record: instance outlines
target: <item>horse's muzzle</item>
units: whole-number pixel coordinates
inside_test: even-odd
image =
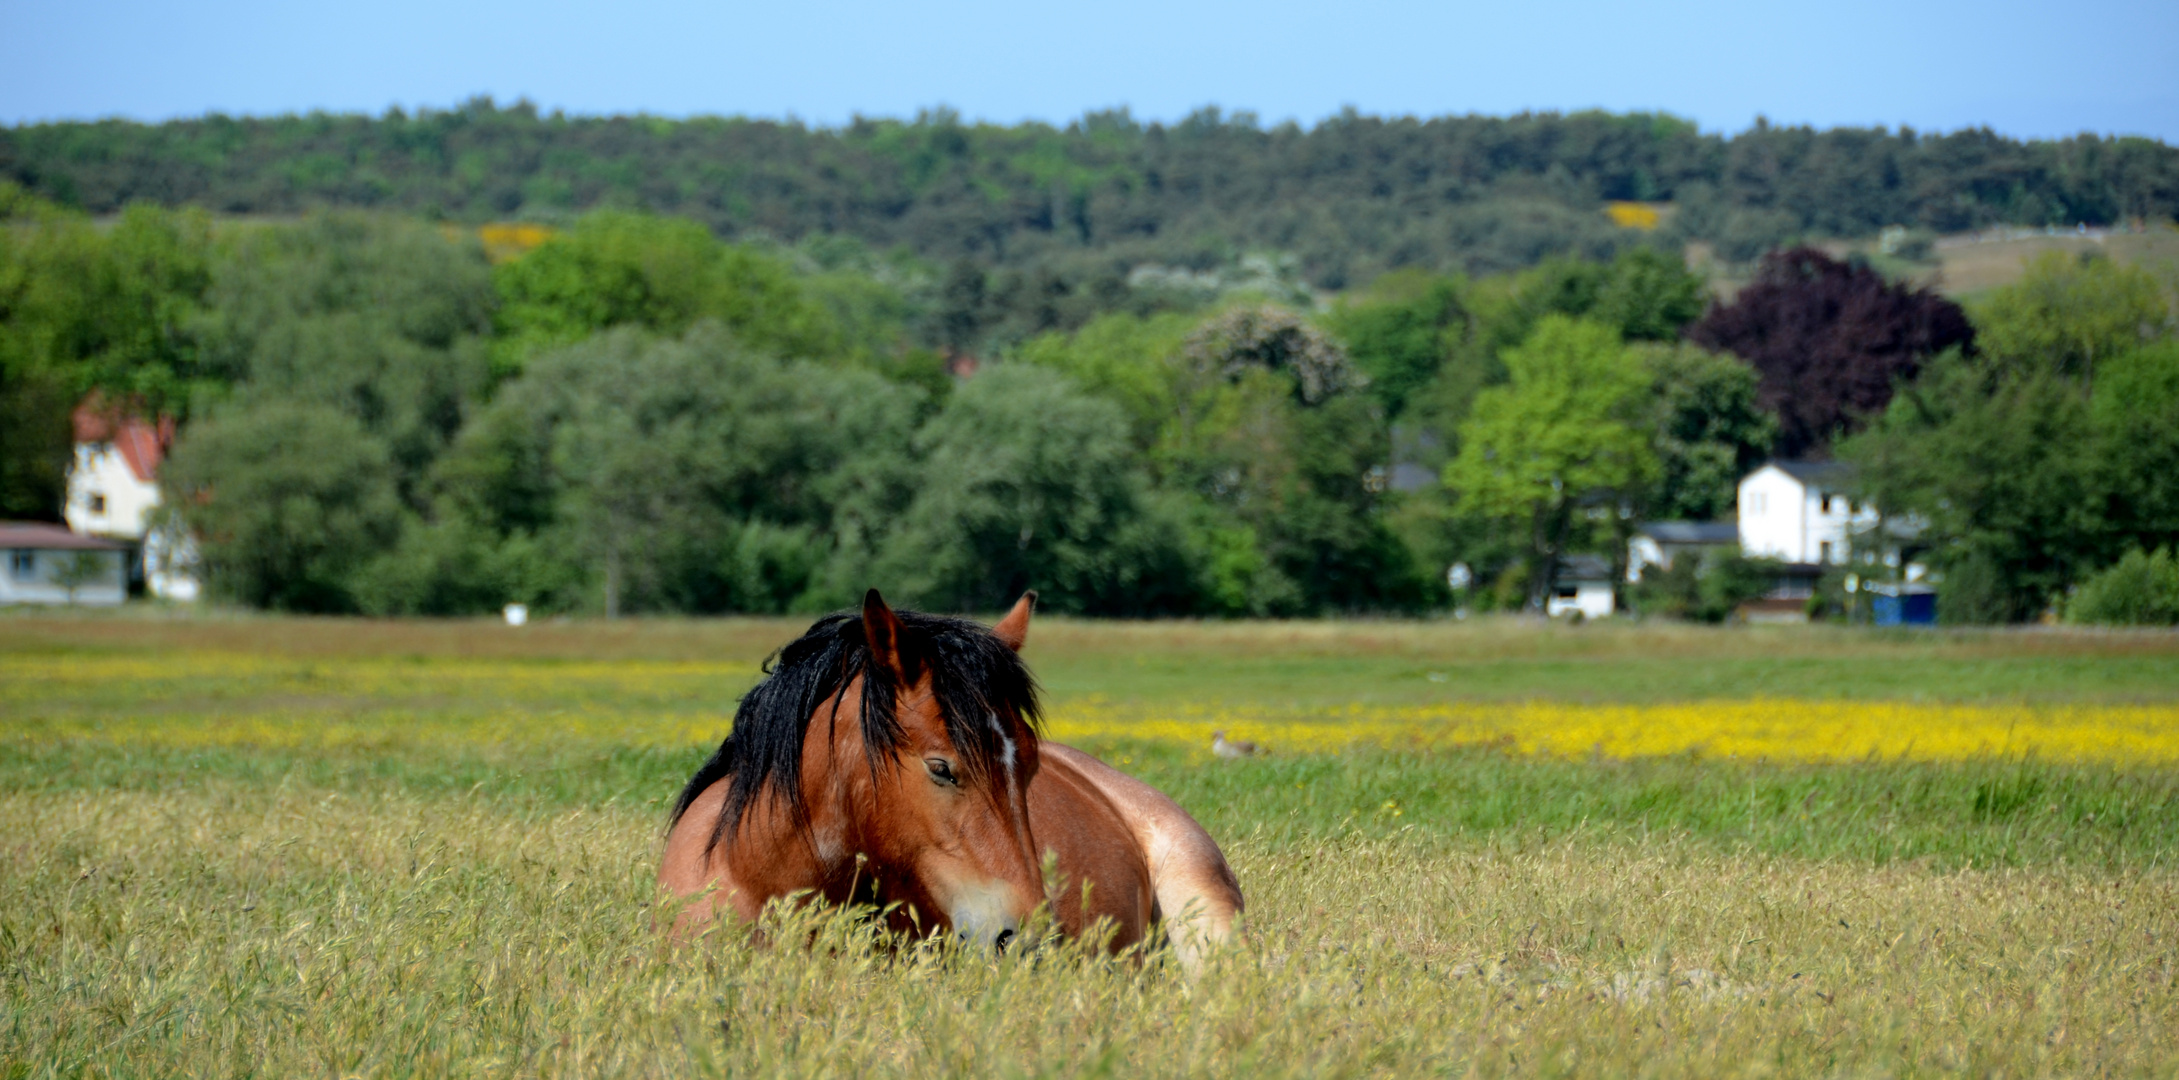
[[[1021,919],[1016,914],[1013,903],[1014,891],[1004,886],[962,888],[956,891],[948,913],[954,934],[965,943],[992,947],[1003,951],[1020,936]]]

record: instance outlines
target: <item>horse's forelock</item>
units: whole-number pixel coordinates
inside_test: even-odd
[[[871,769],[889,767],[905,736],[895,707],[899,691],[882,665],[872,664],[858,613],[835,613],[819,619],[802,637],[780,649],[765,665],[765,677],[740,700],[731,734],[684,788],[672,816],[676,822],[703,791],[721,779],[730,780],[723,810],[710,838],[712,847],[733,832],[751,805],[768,794],[782,798],[797,826],[808,827],[807,806],[801,786],[802,749],[808,725],[820,715],[837,716],[849,684],[862,675],[859,701],[866,756]],[[1010,766],[1014,755],[1009,717],[1036,738],[1042,723],[1037,688],[1024,662],[985,627],[971,620],[896,610],[903,631],[900,644],[909,671],[926,671],[949,736],[971,777],[991,777],[996,763]]]
[[[931,684],[951,740],[973,776],[990,776],[994,766],[1012,755],[1013,723],[1021,724],[1034,739],[1042,723],[1036,683],[1018,654],[983,626],[971,621],[932,616],[917,616],[930,627],[924,661],[932,670]]]

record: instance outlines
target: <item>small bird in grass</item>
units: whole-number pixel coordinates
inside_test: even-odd
[[[1257,755],[1263,751],[1256,743],[1244,740],[1238,741],[1230,741],[1226,738],[1225,731],[1221,729],[1213,732],[1212,750],[1215,756],[1223,758],[1241,758]]]

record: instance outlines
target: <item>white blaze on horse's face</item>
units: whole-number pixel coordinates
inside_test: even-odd
[[[987,721],[996,735],[1002,748],[1000,762],[1002,776],[998,778],[1005,788],[1007,795],[1012,796],[1019,783],[1017,772],[1017,758],[1014,740],[1007,731],[1003,723],[995,713],[987,714]]]

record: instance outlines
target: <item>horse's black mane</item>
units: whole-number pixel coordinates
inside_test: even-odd
[[[800,781],[802,749],[807,725],[815,719],[836,718],[847,687],[858,674],[864,676],[860,698],[864,748],[872,771],[890,761],[904,734],[895,717],[896,684],[883,665],[872,665],[860,613],[842,612],[821,617],[802,637],[782,648],[765,663],[765,677],[741,699],[730,735],[684,787],[671,816],[676,823],[700,793],[722,778],[731,778],[723,811],[711,837],[711,846],[732,833],[749,807],[768,790],[783,796],[796,823],[807,825],[807,809]],[[974,621],[899,610],[899,650],[910,675],[927,669],[947,730],[971,779],[987,776],[1001,751],[1002,733],[990,718],[1011,713],[1037,732],[1041,717],[1034,680],[1016,653]]]

